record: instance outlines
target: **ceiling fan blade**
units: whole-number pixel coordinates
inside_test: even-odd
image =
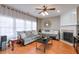
[[[38,8],[35,9],[38,10],[42,10],[44,9]]]
[[[46,9],[49,10],[55,10],[57,8],[48,8],[50,9]]]

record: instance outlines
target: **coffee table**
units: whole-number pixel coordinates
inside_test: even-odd
[[[38,38],[36,41],[36,45],[36,49],[38,49],[37,45],[39,45],[37,43],[39,43],[43,44],[44,48],[43,46],[44,49],[43,51],[45,52],[43,53],[46,53],[46,49],[48,46],[48,42],[51,40],[48,38]]]

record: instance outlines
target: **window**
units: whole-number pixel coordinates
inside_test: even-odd
[[[26,32],[27,31],[31,31],[32,29],[32,25],[30,20],[26,20],[25,27]]]
[[[16,31],[24,31],[24,22],[25,24],[24,20],[20,19],[16,19]]]
[[[33,21],[32,24],[32,30],[36,30],[37,28],[37,26],[36,21]]]
[[[0,35],[7,35],[8,36],[13,35],[13,19],[10,17],[8,17],[0,15]]]
[[[36,30],[37,25],[36,21],[29,20],[17,19],[10,17],[2,15],[0,15],[0,35],[7,35],[8,39],[12,38],[16,36],[16,31],[29,31]]]

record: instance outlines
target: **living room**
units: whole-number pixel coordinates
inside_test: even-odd
[[[76,49],[74,46],[77,46],[73,43],[75,42],[73,41],[77,39],[72,39],[77,36],[78,36],[78,32],[79,28],[78,30],[79,16],[78,18],[79,13],[79,9],[78,4],[49,4],[20,4],[16,5],[18,4],[0,4],[0,51],[1,49],[0,53],[3,54],[77,54]],[[41,44],[37,42],[39,37],[40,35],[41,37],[41,35],[46,38],[48,39],[46,40],[50,39],[49,42],[44,42]],[[16,45],[16,41],[21,42],[17,44]],[[36,49],[37,47],[38,46],[39,49]],[[41,41],[43,39],[42,37]],[[48,44],[48,45],[45,44],[49,43]],[[77,44],[76,41],[75,43]],[[10,47],[7,46],[9,45]],[[22,40],[19,40],[20,39]]]

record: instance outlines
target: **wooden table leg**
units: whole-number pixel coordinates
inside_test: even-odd
[[[46,53],[46,45],[44,43],[44,53]]]
[[[75,41],[75,37],[74,40],[73,47],[76,48],[75,46],[76,42]]]
[[[78,55],[79,53],[79,43],[77,41],[76,46],[76,51]]]

